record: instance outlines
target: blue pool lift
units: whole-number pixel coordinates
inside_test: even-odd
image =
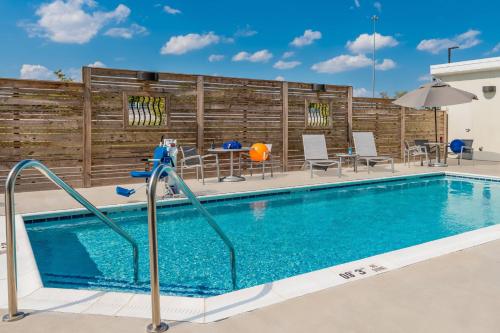
[[[131,171],[130,174],[132,178],[141,178],[145,180],[144,184],[136,188],[126,188],[119,186],[116,187],[116,194],[123,196],[128,197],[136,193],[139,188],[146,186],[153,173],[160,165],[164,165],[166,164],[175,167],[174,162],[172,157],[169,153],[171,147],[163,145],[159,145],[154,149],[153,158],[151,159],[146,159],[142,160],[148,163],[153,162],[153,166],[148,170],[135,171]],[[164,172],[160,175],[160,179],[165,183],[166,195],[169,195],[173,196],[179,192],[173,186],[169,186],[168,181],[168,172]]]

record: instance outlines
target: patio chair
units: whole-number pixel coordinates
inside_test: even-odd
[[[437,147],[435,146],[429,146],[429,140],[427,139],[415,139],[414,142],[415,146],[423,147],[427,150],[428,158],[431,159],[433,154],[435,158],[435,156],[437,151]]]
[[[207,166],[215,166],[217,173],[217,180],[220,181],[220,171],[219,162],[217,154],[200,155],[197,151],[196,147],[190,146],[181,146],[180,150],[182,154],[182,157],[178,165],[180,168],[181,174],[181,178],[183,178],[184,169],[190,169],[194,168],[196,171],[196,177],[198,181],[200,174],[201,172],[202,183],[205,184],[204,169]]]
[[[461,164],[462,159],[471,160],[474,162],[473,155],[474,151],[472,146],[474,140],[472,139],[458,139],[464,143],[464,144],[461,148],[460,152],[456,153],[450,150],[447,152],[449,153],[457,155],[458,161],[458,165],[462,165]]]
[[[268,150],[267,154],[265,159],[261,161],[254,161],[250,158],[250,154],[248,153],[241,153],[239,156],[239,166],[240,174],[242,169],[242,165],[247,164],[249,164],[250,168],[249,167],[250,175],[253,176],[253,168],[254,164],[258,165],[261,164],[262,168],[262,179],[266,178],[265,177],[265,170],[266,166],[270,166],[270,174],[272,178],[273,176],[273,158],[271,152],[272,148],[272,144],[265,144]]]
[[[410,167],[411,157],[413,157],[415,161],[416,157],[420,158],[420,163],[422,167],[423,165],[423,158],[425,158],[426,164],[429,164],[429,160],[427,151],[427,147],[424,145],[416,145],[410,146],[409,142],[405,140],[404,142],[405,146],[404,155],[404,164],[408,163],[408,167]]]
[[[341,177],[341,164],[339,160],[335,160],[329,159],[327,150],[326,141],[324,135],[305,135],[304,133],[303,137],[304,155],[305,161],[304,166],[309,166],[311,177],[312,178],[314,169],[321,169],[327,171],[328,167],[336,165],[337,169],[338,177]]]
[[[388,156],[379,156],[376,149],[375,140],[372,132],[353,132],[353,136],[356,154],[359,156],[357,160],[362,160],[366,161],[368,172],[370,172],[370,165],[374,165],[381,162],[387,162],[391,163],[391,169],[394,174],[394,161],[392,157]]]

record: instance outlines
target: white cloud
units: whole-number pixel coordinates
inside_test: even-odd
[[[353,91],[353,96],[356,97],[367,97],[371,95],[369,91],[367,89],[363,88],[354,88]]]
[[[499,43],[495,45],[490,51],[486,52],[486,55],[494,54],[500,52],[500,43]]]
[[[382,63],[376,64],[375,69],[381,71],[386,71],[392,69],[396,67],[396,63],[393,60],[389,59],[384,59]]]
[[[208,57],[209,62],[216,62],[221,61],[226,57],[223,55],[217,54],[213,54]]]
[[[93,67],[104,68],[108,67],[102,62],[100,61],[94,61],[96,62],[86,65],[89,67]]]
[[[128,17],[131,11],[127,6],[120,4],[113,10],[108,12],[96,11],[91,10],[98,5],[92,0],[56,0],[41,5],[36,9],[36,14],[39,18],[36,23],[23,24],[31,37],[45,37],[55,42],[83,44],[88,42],[107,24],[111,22],[122,22]]]
[[[67,77],[73,80],[73,81],[80,82],[82,81],[82,72],[81,68],[73,68],[73,67],[63,71]]]
[[[247,27],[242,28],[238,28],[234,35],[236,37],[250,37],[255,35],[258,33],[257,31],[252,29],[250,25],[245,26]]]
[[[360,4],[359,0],[354,0],[354,4],[356,8],[360,8],[361,5]]]
[[[352,53],[362,54],[373,51],[373,34],[364,33],[360,35],[353,41],[348,41],[346,46]],[[378,33],[375,34],[376,50],[389,47],[396,47],[399,43],[394,37],[390,36],[385,36]]]
[[[301,62],[297,61],[288,61],[278,60],[273,66],[274,68],[283,70],[295,68],[301,64]]]
[[[379,12],[383,11],[382,10],[382,5],[379,1],[375,1],[373,5],[375,9]]]
[[[452,38],[439,38],[422,40],[417,46],[417,50],[428,52],[433,54],[437,54],[446,49],[454,46],[458,46],[462,49],[465,49],[473,47],[481,43],[481,40],[478,38],[481,33],[480,31],[471,29],[463,33]]]
[[[221,37],[211,32],[204,34],[191,33],[186,35],[172,36],[164,45],[161,49],[160,54],[170,54],[179,55],[184,54],[190,51],[201,49],[210,45],[219,43],[221,41]]]
[[[113,37],[120,38],[130,39],[136,35],[147,35],[148,33],[147,29],[144,27],[137,24],[132,24],[130,27],[126,28],[112,28],[103,33],[107,36]]]
[[[317,63],[312,66],[311,69],[319,73],[338,73],[356,69],[365,67],[369,66],[373,63],[369,58],[362,54],[357,55],[341,55],[322,62]]]
[[[23,79],[49,80],[55,80],[56,78],[55,74],[50,70],[46,67],[41,65],[23,64],[20,70],[20,78]]]
[[[163,9],[166,13],[174,15],[182,13],[179,9],[177,9],[173,8],[167,5],[166,4],[163,8]]]
[[[290,44],[297,47],[301,47],[312,44],[315,40],[321,39],[322,35],[320,31],[314,31],[310,29],[306,29],[308,30],[305,30],[302,36],[296,37],[293,40]]]
[[[423,82],[428,82],[432,81],[432,76],[429,74],[426,74],[419,76],[418,81]]]
[[[291,51],[286,51],[288,52],[284,52],[282,56],[283,59],[286,59],[294,56],[295,54],[295,52]]]
[[[285,81],[285,78],[282,76],[277,76],[275,79],[275,80],[280,81]]]
[[[254,53],[249,53],[244,51],[240,52],[233,56],[232,60],[235,61],[240,61],[261,62],[266,62],[270,60],[273,56],[267,49],[263,49]]]

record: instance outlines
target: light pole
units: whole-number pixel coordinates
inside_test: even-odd
[[[376,23],[379,19],[380,18],[376,15],[372,15],[371,19],[373,23],[373,59],[372,78],[372,98],[375,98],[375,90],[376,70]]]
[[[448,50],[448,63],[451,63],[451,56],[452,50],[457,49],[460,47],[458,46],[452,46],[454,47],[449,47]]]

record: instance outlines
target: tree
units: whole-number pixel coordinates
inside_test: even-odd
[[[400,90],[402,91],[396,91],[394,95],[395,100],[396,99],[399,98],[408,92],[404,90]]]
[[[61,69],[59,69],[53,72],[56,76],[59,81],[68,82],[73,82],[73,79],[69,78]]]
[[[385,91],[383,91],[379,93],[380,98],[388,99],[390,98],[387,92]]]

